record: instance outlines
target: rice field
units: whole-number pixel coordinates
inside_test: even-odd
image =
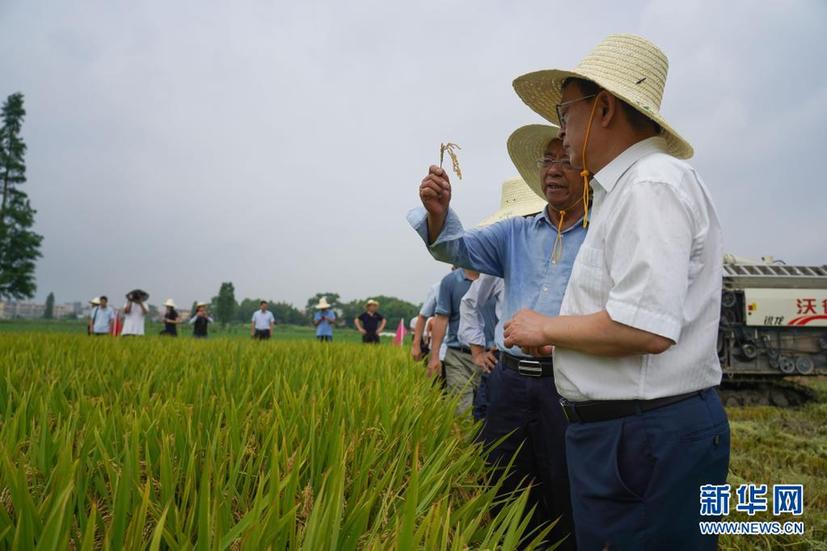
[[[522,514],[526,495],[516,496],[493,515],[495,496],[469,422],[453,418],[453,407],[398,348],[298,342],[259,343],[243,340],[100,339],[54,334],[2,334],[0,340],[0,549],[420,549],[515,548],[523,536]]]
[[[470,422],[453,417],[454,404],[444,398],[402,349],[338,343],[323,345],[306,339],[259,343],[240,338],[190,339],[109,339],[57,333],[0,332],[0,549],[515,549],[521,540],[530,550],[539,537],[530,541],[521,522],[526,496],[515,496],[499,508]],[[827,549],[827,380],[810,378],[821,399],[798,409],[758,407],[728,409],[734,438],[729,483],[804,483],[806,536],[746,536],[721,538],[721,549]],[[728,520],[774,520],[770,517],[732,514]]]

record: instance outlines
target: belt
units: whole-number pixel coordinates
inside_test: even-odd
[[[520,373],[521,375],[531,377],[553,377],[553,363],[552,358],[521,358],[505,353],[502,357],[502,363],[506,366]]]
[[[695,396],[701,396],[706,389],[667,397],[648,400],[618,400],[571,402],[563,398],[559,399],[567,420],[572,423],[581,422],[595,422],[615,419],[634,415],[660,408],[680,402]]]
[[[449,346],[448,348],[455,351],[463,353],[470,354],[472,353],[470,347],[464,346],[459,346],[455,347],[453,346]]]

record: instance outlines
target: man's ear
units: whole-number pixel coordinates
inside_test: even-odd
[[[618,112],[621,107],[617,98],[605,90],[600,93],[596,99],[598,104],[596,109],[597,111],[596,116],[599,121],[602,128],[606,128],[619,116]]]

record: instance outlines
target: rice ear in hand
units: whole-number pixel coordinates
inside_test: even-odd
[[[445,153],[447,152],[452,162],[452,169],[459,179],[462,180],[462,173],[455,150],[460,150],[461,148],[458,144],[452,143],[445,143],[440,145],[440,167],[442,167]]]

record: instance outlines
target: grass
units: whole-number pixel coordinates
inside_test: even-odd
[[[473,425],[453,416],[454,402],[446,400],[402,350],[390,347],[292,342],[257,343],[241,339],[95,339],[70,335],[1,334],[0,345],[0,549],[92,549],[453,549],[482,548],[515,549],[526,528],[521,520],[527,495],[516,496],[494,516],[495,490],[487,484],[488,471],[472,438]]]
[[[732,452],[728,482],[735,488],[746,483],[767,484],[770,492],[773,484],[804,484],[804,516],[794,518],[790,515],[774,518],[771,511],[750,517],[744,513],[731,513],[727,520],[748,521],[799,520],[805,522],[806,536],[729,536],[721,538],[721,548],[731,550],[766,549],[827,550],[827,378],[800,378],[817,391],[818,400],[798,408],[779,408],[767,406],[728,408],[732,434]]]
[[[86,320],[40,320],[0,320],[0,333],[57,333],[86,335]],[[313,340],[315,336],[315,328],[310,326],[282,325],[277,325],[271,340],[287,341],[296,340]],[[209,332],[211,338],[250,338],[250,324],[233,323],[226,326],[216,323],[210,325]],[[335,328],[334,333],[334,339],[338,342],[361,342],[361,336],[356,330],[349,328]],[[146,322],[145,331],[147,336],[155,336],[159,334],[164,325],[158,322]],[[192,327],[183,323],[179,328],[179,337],[186,338],[192,336]],[[382,343],[389,343],[393,339],[382,337]]]
[[[325,346],[312,341],[312,328],[283,328],[270,343],[250,342],[242,326],[205,341],[151,337],[141,340],[107,339],[29,332],[31,325],[0,324],[0,536],[0,549],[38,546],[75,549],[160,548],[207,549],[286,548],[512,548],[520,536],[518,499],[496,517],[489,515],[494,494],[482,484],[488,472],[469,436],[473,427],[453,417],[453,405],[441,397],[402,350],[390,346],[366,347],[340,342]],[[801,483],[805,486],[804,516],[796,518],[759,513],[752,517],[734,511],[726,520],[803,520],[806,536],[725,536],[719,541],[721,549],[827,549],[827,378],[808,378],[819,399],[800,408],[749,407],[728,409],[733,436],[729,482],[734,488],[743,483],[768,484]],[[67,327],[54,322],[52,334]]]

